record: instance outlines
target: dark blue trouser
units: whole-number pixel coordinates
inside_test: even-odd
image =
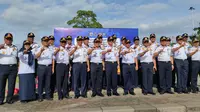
[[[170,61],[166,62],[162,61],[158,61],[158,67],[159,75],[159,79],[160,85],[159,83],[161,91],[166,91],[170,92],[171,91],[172,79],[172,66]]]
[[[95,94],[99,93],[98,94],[102,92],[102,87],[103,73],[103,68],[102,64],[92,63],[91,64],[91,73],[92,87],[92,92]]]
[[[188,73],[188,60],[185,60],[175,59],[176,68],[177,74],[177,92],[181,92],[187,89],[187,85]]]
[[[118,77],[118,86],[124,87],[123,73],[122,71],[120,74],[121,75],[116,76]],[[123,68],[122,66],[123,66],[122,62],[122,58],[120,58],[120,64],[121,62],[120,66],[120,70],[124,69]]]
[[[135,64],[125,64],[124,62],[123,67],[122,71],[123,70],[124,84],[124,92],[127,93],[128,91],[131,92],[133,91],[135,86],[134,87],[134,82],[139,79],[135,79],[136,72],[135,68]]]
[[[142,89],[144,93],[151,92],[153,92],[152,88],[153,86],[153,62],[149,63],[145,63],[143,62],[141,63],[142,71],[142,76],[143,82],[142,80],[143,85]]]
[[[8,90],[7,99],[5,100],[9,101],[13,99],[12,98],[14,93],[16,78],[18,69],[17,71],[17,65],[0,65],[0,70],[1,68],[0,73],[0,102],[3,102],[5,97],[5,91],[7,79],[8,79]]]
[[[69,95],[68,81],[69,69],[69,65],[63,64],[64,63],[59,63],[58,65],[57,63],[56,70],[56,84],[58,93],[58,97],[60,98],[64,98],[62,97]]]
[[[73,71],[74,85],[74,91],[76,96],[79,96],[80,94],[79,86],[80,84],[80,80],[81,82],[81,95],[86,95],[87,93],[87,66],[86,62],[84,63],[74,63],[73,66]]]
[[[45,92],[47,100],[49,98],[51,98],[51,90],[50,86],[52,71],[52,65],[47,66],[43,65],[38,65],[37,71],[38,77],[38,91],[39,99],[43,99],[43,88],[45,88]]]
[[[111,88],[113,92],[113,93],[117,93],[117,62],[106,62],[105,65],[106,74],[107,84],[107,93],[111,93]]]
[[[197,88],[197,84],[198,74],[200,71],[200,61],[192,61],[191,64],[191,77],[192,75],[191,80],[191,85],[193,90],[196,90]]]

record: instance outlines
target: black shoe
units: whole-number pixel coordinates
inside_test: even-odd
[[[128,92],[132,95],[137,95],[133,92]]]
[[[43,99],[38,99],[38,102],[43,102]]]
[[[113,93],[114,96],[120,96],[120,94],[116,92],[117,93]]]
[[[184,90],[183,93],[185,94],[189,94],[188,90]]]
[[[62,98],[58,98],[59,101],[60,99],[60,101],[64,99]]]
[[[147,93],[145,92],[143,92],[143,95],[147,95]]]
[[[81,95],[81,97],[86,98],[87,98],[87,95]]]
[[[68,95],[64,97],[67,99],[71,99],[73,98]]]
[[[177,92],[178,94],[182,94],[182,92],[178,91]]]
[[[28,101],[19,101],[23,104],[29,103],[28,102]]]
[[[96,94],[94,93],[92,93],[91,97],[96,97]]]
[[[148,92],[148,94],[155,95],[157,94],[153,92]]]
[[[12,100],[8,101],[5,102],[8,104],[13,104],[15,102]]]
[[[74,99],[77,99],[81,96],[75,96]]]
[[[197,94],[198,93],[197,90],[192,90],[192,94],[193,93]]]
[[[0,105],[3,105],[4,103],[5,102],[0,102]]]
[[[128,95],[128,92],[124,92],[123,94],[124,96]]]
[[[160,93],[161,95],[165,94],[165,91],[161,91]]]
[[[48,98],[45,100],[51,101],[54,99],[52,98]]]
[[[101,97],[103,97],[105,96],[101,93],[96,94]]]
[[[111,96],[111,93],[107,93],[107,96]]]
[[[167,91],[168,94],[173,94],[175,93],[171,91]]]

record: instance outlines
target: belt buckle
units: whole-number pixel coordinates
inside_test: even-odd
[[[44,65],[47,66],[48,68],[48,65]]]
[[[128,65],[130,66],[129,62]]]
[[[11,67],[14,65],[9,65]]]
[[[111,62],[114,63],[114,61]]]
[[[95,63],[98,65],[99,65],[99,63]]]
[[[83,62],[80,63],[83,64]]]

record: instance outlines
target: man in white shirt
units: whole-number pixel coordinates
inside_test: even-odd
[[[177,74],[177,91],[179,94],[183,93],[188,94],[187,86],[188,72],[188,62],[187,58],[188,54],[188,50],[186,44],[183,40],[183,37],[179,35],[179,36],[176,37],[177,42],[178,43],[174,45],[172,50],[174,53],[174,57],[176,66]]]
[[[196,38],[192,40],[193,45],[192,48],[189,49],[189,54],[191,57],[191,77],[192,75],[191,80],[191,85],[192,89],[191,87],[193,93],[199,93],[197,92],[198,90],[197,83],[198,79],[198,75],[200,71],[200,53],[199,40]]]
[[[60,45],[56,50],[54,54],[55,54],[55,60],[57,64],[56,65],[56,84],[58,92],[58,100],[63,100],[63,98],[65,98],[70,99],[71,97],[69,95],[68,81],[69,75],[68,77],[69,73],[69,59],[70,55],[68,50],[67,50],[65,46],[66,46],[66,41],[67,43],[66,37],[65,39],[64,37],[60,39]]]
[[[102,86],[103,74],[103,70],[105,67],[102,53],[103,51],[103,49],[101,49],[100,44],[100,42],[98,38],[97,38],[95,39],[94,40],[94,47],[89,49],[88,52],[89,56],[90,54],[91,71],[92,88],[92,97],[95,97],[97,95],[101,97],[105,97],[104,96],[102,93]]]
[[[0,105],[4,104],[5,92],[6,89],[5,89],[7,81],[8,79],[8,92],[6,100],[6,103],[10,104],[14,103],[13,98],[12,100],[13,96],[15,87],[15,83],[18,70],[17,63],[17,54],[18,50],[16,46],[12,44],[13,40],[13,37],[11,33],[6,33],[4,37],[4,44],[0,45],[0,69],[1,67],[0,74]]]
[[[72,70],[73,68],[74,82],[74,89],[75,97],[73,98],[78,99],[81,95],[83,98],[87,98],[87,72],[91,71],[90,70],[89,62],[88,57],[87,50],[82,44],[83,40],[82,36],[78,36],[77,39],[77,47],[76,45],[70,53],[71,54],[73,54],[73,65]],[[81,85],[81,92],[79,89],[79,85]],[[78,80],[80,79],[81,81]]]
[[[111,96],[111,89],[113,93],[113,95],[118,96],[120,96],[118,92],[117,91],[117,70],[120,69],[119,54],[119,50],[114,45],[114,40],[112,36],[110,36],[109,38],[108,36],[107,42],[108,40],[108,45],[102,53],[104,56],[105,54],[105,69],[106,73],[107,85],[107,96]]]
[[[192,57],[188,56],[188,60],[187,58],[189,65],[188,75],[187,86],[188,92],[191,92],[191,68],[192,70],[191,65],[191,58]],[[191,45],[188,41],[188,37],[190,36],[186,33],[184,33],[183,35],[182,33],[183,41],[184,41],[186,46],[188,50],[191,48]]]
[[[49,42],[48,44],[49,38],[47,36],[43,36],[45,37],[42,37],[41,42],[42,40],[42,47],[38,48],[38,51],[36,53],[36,58],[38,61],[37,76],[38,74],[38,94],[39,96],[38,101],[41,102],[43,101],[43,88],[45,88],[46,97],[44,97],[48,100],[54,100],[51,97],[51,87],[50,89],[51,76],[54,72],[54,51],[50,48],[49,47]]]
[[[172,51],[170,46],[167,46],[167,37],[163,36],[160,39],[160,43],[162,44],[158,47],[157,48],[154,54],[155,55],[153,56],[158,58],[158,66],[159,76],[160,90],[161,88],[160,94],[168,93],[171,94],[175,94],[171,91],[172,79],[172,71],[174,68],[174,64],[172,55]]]
[[[70,56],[69,61],[69,65],[70,63],[69,68],[69,72],[71,76],[69,78],[70,83],[69,84],[69,89],[72,90],[74,89],[73,74],[73,69],[72,68],[73,64],[72,59],[73,61],[73,56],[74,55]],[[72,37],[73,36],[70,35],[66,36],[67,44],[66,43],[66,48],[68,51],[69,53],[74,47],[74,45],[72,43]]]
[[[143,46],[142,46],[138,55],[140,56],[141,65],[142,73],[142,93],[145,95],[149,94],[154,95],[156,94],[153,91],[153,71],[156,71],[157,67],[156,69],[156,62],[154,58],[153,57],[154,50],[152,46],[150,46],[150,42],[148,41],[150,41],[148,37],[144,37],[142,41],[143,42]]]
[[[138,79],[135,79],[135,75],[137,75],[138,65],[137,57],[137,53],[136,50],[131,48],[130,46],[131,42],[130,40],[126,40],[125,48],[121,51],[122,59],[122,63],[120,64],[123,64],[122,68],[124,84],[124,95],[128,95],[128,91],[131,95],[135,95],[134,90],[135,87],[134,82],[137,82]]]

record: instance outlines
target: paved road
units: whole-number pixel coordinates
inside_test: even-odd
[[[100,97],[91,98],[83,99],[85,98],[66,100],[66,99],[62,101],[58,101],[55,94],[55,96],[54,101],[45,101],[41,103],[39,103],[36,101],[31,102],[27,104],[21,104],[19,101],[14,104],[10,105],[6,104],[2,106],[0,106],[0,112],[200,112],[200,93],[198,94],[192,94],[192,93],[188,95],[184,94],[178,95],[179,94],[171,95],[168,94],[162,95],[157,94],[156,96],[149,95],[147,96],[143,96],[140,89],[136,89],[136,96],[123,96],[122,93],[123,93],[122,89],[119,89],[120,97],[114,97],[116,96],[100,98]],[[88,96],[90,96],[92,92],[88,92]]]

